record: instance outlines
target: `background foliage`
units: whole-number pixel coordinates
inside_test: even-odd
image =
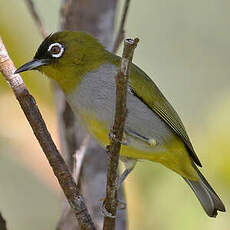
[[[148,0],[142,1],[132,0],[126,28],[126,35],[131,37],[138,36],[141,40],[135,53],[134,61],[151,76],[181,116],[204,168],[202,171],[225,203],[227,210],[230,204],[230,144],[229,140],[230,132],[230,67],[229,63],[230,57],[229,46],[230,36],[229,27],[230,17],[229,13],[230,2],[226,0],[183,1],[179,0],[172,1]],[[15,230],[26,229],[54,229],[60,213],[61,208],[60,199],[61,193],[50,169],[18,105],[6,83],[0,77],[0,210],[7,219],[9,229]],[[211,219],[206,216],[195,197],[183,180],[173,173],[157,164],[146,162],[140,162],[126,182],[126,188],[129,218],[129,229],[135,230],[144,229],[214,229],[228,229],[230,222],[229,213],[221,214],[215,219]],[[31,18],[23,1],[11,0],[6,1],[0,0],[0,33],[15,64],[19,66],[32,58],[42,39]],[[57,124],[50,85],[47,78],[36,72],[23,73],[23,77],[31,92],[35,97],[54,138],[58,143]],[[60,2],[56,0],[37,0],[36,4],[44,22],[50,32],[56,31],[58,27],[58,17]]]

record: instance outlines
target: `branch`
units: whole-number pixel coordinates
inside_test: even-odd
[[[123,10],[122,17],[119,28],[116,39],[115,38],[114,46],[112,52],[115,53],[116,53],[121,44],[122,40],[123,41],[125,37],[125,32],[124,27],[126,20],[129,7],[130,3],[130,0],[126,0],[125,3]]]
[[[80,181],[80,175],[82,163],[85,156],[86,151],[89,143],[90,137],[89,135],[86,135],[83,140],[79,149],[75,152],[73,162],[74,166],[73,164],[73,175],[76,181]]]
[[[32,0],[25,0],[26,3],[29,11],[34,20],[34,21],[36,24],[40,32],[43,37],[44,38],[48,36],[48,34],[45,28],[44,27],[40,17],[35,8],[34,4]]]
[[[103,230],[111,230],[115,229],[115,221],[117,205],[117,188],[118,174],[119,154],[124,130],[125,122],[127,111],[126,107],[127,89],[129,73],[129,67],[133,57],[134,50],[136,47],[139,40],[138,37],[134,39],[126,39],[124,42],[124,46],[120,69],[116,77],[115,76],[116,84],[116,103],[114,123],[112,131],[110,135],[110,144],[107,149],[108,149],[109,158],[108,159],[107,179],[106,192],[106,198],[104,204],[104,208],[106,213],[107,213],[104,219],[104,223]]]
[[[0,71],[5,79],[9,84],[14,92],[15,95],[21,106],[21,107],[27,118],[39,143],[43,150],[52,168],[54,173],[57,178],[68,201],[73,210],[78,222],[82,229],[86,229],[91,230],[95,229],[94,225],[89,214],[83,198],[80,193],[79,189],[76,185],[62,157],[58,151],[52,139],[44,121],[34,99],[27,89],[22,79],[19,74],[14,74],[15,70],[16,70],[13,63],[9,57],[6,49],[0,37]]]
[[[86,31],[98,39],[108,50],[112,50],[114,38],[114,27],[115,17],[118,0],[86,0],[62,0],[61,7],[61,13],[60,22],[61,30],[69,30]],[[102,215],[101,208],[102,204],[98,201],[105,196],[107,161],[107,155],[105,150],[94,140],[90,138],[88,146],[81,165],[79,163],[79,159],[77,159],[77,171],[80,171],[79,183],[81,191],[87,201],[87,205],[94,223],[98,229],[102,229],[103,227],[104,216]],[[85,136],[85,132],[82,128],[78,121],[73,121],[73,117],[69,108],[63,95],[63,98],[57,97],[58,104],[56,105],[58,113],[61,136],[66,137],[66,150],[67,159],[70,159],[69,162],[73,162],[74,153],[81,148]],[[65,229],[72,230],[80,229],[72,223],[73,218],[64,213],[69,213],[69,210],[64,209],[62,221],[64,225],[58,226],[58,230],[63,230]],[[123,230],[127,229],[127,209],[119,209],[118,211],[119,219],[116,220],[116,230]],[[118,196],[118,200],[125,200],[124,191],[120,188]],[[72,118],[73,127],[70,128],[68,124]],[[75,148],[73,150],[74,143],[71,143],[71,139],[76,141]],[[55,94],[60,95],[60,90],[56,89]],[[106,26],[102,26],[102,22],[106,22]],[[63,116],[63,114],[68,114],[68,116]],[[62,137],[62,143],[65,142]],[[69,208],[66,204],[64,207]]]
[[[2,217],[1,212],[0,215],[0,230],[7,230],[6,223],[5,219]]]

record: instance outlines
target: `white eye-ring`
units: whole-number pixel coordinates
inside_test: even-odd
[[[64,48],[62,44],[58,43],[54,43],[50,45],[48,49],[48,52],[50,52],[52,56],[53,57],[58,58],[62,56],[64,51]]]

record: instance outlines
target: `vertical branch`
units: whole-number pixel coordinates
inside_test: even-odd
[[[127,92],[127,88],[129,73],[129,67],[133,57],[134,50],[136,47],[139,40],[138,38],[134,39],[126,39],[124,42],[124,46],[120,69],[115,79],[116,81],[116,102],[114,123],[112,131],[110,135],[110,144],[108,147],[108,152],[109,156],[108,163],[107,175],[106,198],[104,204],[104,209],[107,214],[104,219],[104,223],[103,230],[111,230],[115,229],[115,222],[117,206],[117,190],[118,174],[119,154],[123,137],[124,128],[127,111],[126,106]]]
[[[66,0],[62,0],[61,15],[60,22],[61,30],[79,30],[86,31],[99,39],[100,41],[107,49],[112,50],[114,37],[114,25],[117,0]],[[107,155],[104,149],[95,142],[94,140],[90,139],[82,161],[81,165],[77,162],[75,171],[79,172],[79,182],[82,193],[87,200],[87,203],[94,222],[99,230],[103,228],[103,216],[101,213],[101,198],[105,196],[106,179],[107,159]],[[59,123],[61,126],[60,132],[62,137],[69,137],[62,141],[65,147],[65,151],[67,162],[72,162],[76,151],[81,149],[82,143],[86,136],[85,132],[77,122],[73,120],[72,112],[64,98],[64,96],[60,97],[61,94],[60,89],[56,88],[55,93],[58,97],[57,109],[59,116]],[[66,229],[71,230],[79,229],[72,221],[73,219],[68,205],[65,205],[61,219],[58,226],[58,230],[62,230]],[[126,230],[126,210],[124,209],[119,211],[120,218],[116,221],[116,230]],[[122,189],[119,193],[119,200],[125,200]],[[67,140],[74,140],[76,149],[72,149],[73,143]],[[73,124],[71,128],[67,124],[71,122]],[[77,160],[80,159],[76,155]]]

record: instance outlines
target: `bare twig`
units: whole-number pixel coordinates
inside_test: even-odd
[[[48,34],[44,26],[43,25],[43,24],[40,17],[35,8],[34,4],[32,0],[25,0],[26,3],[28,7],[29,11],[30,12],[32,17],[33,17],[34,21],[36,24],[40,32],[43,37],[43,38],[47,37]]]
[[[104,204],[104,208],[106,213],[107,213],[104,219],[104,223],[103,230],[111,230],[115,229],[115,221],[117,205],[117,187],[118,175],[119,153],[120,151],[124,128],[127,111],[126,107],[127,89],[128,80],[129,74],[129,67],[133,57],[134,50],[136,47],[139,40],[138,38],[134,39],[126,39],[124,42],[124,46],[120,69],[115,79],[116,81],[116,103],[114,123],[112,131],[110,135],[110,144],[108,147],[108,152],[109,156],[108,163],[107,175],[106,198]]]
[[[42,148],[52,168],[54,173],[58,180],[62,188],[69,203],[72,208],[80,226],[81,226],[81,229],[87,229],[91,230],[95,229],[94,225],[89,214],[83,198],[79,191],[79,189],[76,185],[73,178],[70,173],[67,166],[64,161],[57,149],[52,139],[44,121],[34,99],[27,89],[22,79],[19,74],[14,74],[15,70],[16,70],[13,63],[9,57],[6,49],[0,37],[0,71],[5,79],[9,84],[14,92],[14,93],[20,104],[22,109],[26,116],[32,128],[34,133]]]
[[[0,215],[0,230],[7,230],[6,223],[5,219],[2,217],[1,212]]]
[[[114,44],[112,52],[116,53],[122,42],[125,37],[125,32],[124,28],[126,20],[129,7],[130,4],[130,0],[126,0],[125,3],[123,10],[122,17],[119,28]]]
[[[80,173],[82,164],[87,148],[87,147],[89,143],[90,138],[89,135],[86,135],[83,140],[80,147],[76,152],[74,155],[74,161],[73,172],[73,176],[77,182],[78,180],[79,182],[80,177]]]

